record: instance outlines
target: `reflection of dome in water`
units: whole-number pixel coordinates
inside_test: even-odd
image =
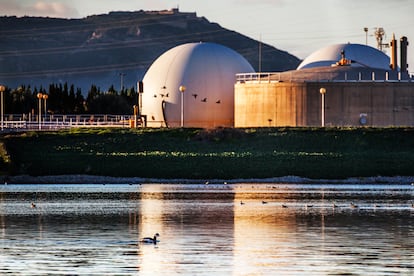
[[[297,69],[301,69],[318,67],[329,66],[338,62],[341,58],[341,52],[344,51],[346,59],[352,60],[351,67],[366,67],[386,70],[390,70],[390,58],[385,54],[381,51],[372,47],[364,45],[358,44],[347,44],[337,44],[328,46],[316,51],[310,55],[299,65]]]
[[[183,96],[184,122],[184,127],[200,127],[233,126],[234,116],[234,86],[236,73],[254,72],[253,68],[240,54],[222,45],[211,43],[191,43],[178,46],[169,50],[160,56],[149,68],[143,79],[145,91],[142,96],[142,114],[147,116],[147,124],[154,127],[165,126],[180,126],[181,120],[181,96]],[[178,88],[182,85],[186,88],[182,95]]]

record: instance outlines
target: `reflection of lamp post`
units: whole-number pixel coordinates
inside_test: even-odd
[[[47,103],[48,95],[46,94],[42,94],[42,97],[44,101],[44,118],[46,119],[44,119],[46,122],[47,110]]]
[[[322,87],[319,91],[321,95],[321,113],[322,115],[321,114],[322,127],[325,127],[325,99],[326,89]]]
[[[4,109],[3,98],[3,94],[5,90],[5,86],[1,85],[0,86],[1,102],[1,129],[3,132],[4,126],[4,114],[3,114],[4,112],[3,107]]]
[[[41,101],[43,97],[43,94],[42,93],[38,93],[37,95],[38,101],[39,99],[38,105],[39,109],[38,113],[39,112],[38,118],[39,130],[41,130]]]
[[[183,85],[181,85],[180,87],[179,85],[179,90],[181,93],[181,127],[184,127],[184,93],[186,89],[187,88]]]

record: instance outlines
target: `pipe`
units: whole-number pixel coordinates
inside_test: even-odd
[[[407,50],[408,42],[407,37],[403,36],[400,40],[400,62],[401,70],[399,70],[403,73],[408,73],[407,54]]]
[[[397,70],[397,47],[395,38],[395,34],[393,34],[392,39],[390,43],[391,49],[391,62],[390,66],[391,70]]]

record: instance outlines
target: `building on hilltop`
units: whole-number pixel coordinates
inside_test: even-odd
[[[197,16],[196,12],[180,12],[178,6],[177,8],[173,8],[169,10],[163,10],[157,11],[159,10],[151,11],[145,11],[144,13],[148,14],[157,15],[185,15],[191,17],[197,17]]]

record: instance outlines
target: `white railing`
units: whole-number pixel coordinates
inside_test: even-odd
[[[409,76],[403,75],[399,72],[378,72],[374,71],[348,72],[345,71],[341,72],[309,72],[298,70],[299,71],[276,72],[248,73],[242,73],[236,74],[236,82],[241,83],[247,82],[260,83],[283,82],[281,81],[289,82],[293,81],[298,82],[353,82],[357,81],[364,82],[411,82],[414,80]]]
[[[264,72],[260,73],[240,73],[236,74],[236,80],[238,83],[249,82],[263,82],[280,81],[280,73],[270,72]]]
[[[2,131],[34,130],[55,130],[68,128],[81,127],[123,127],[127,128],[141,125],[139,119],[136,125],[134,122],[135,116],[133,115],[104,115],[100,114],[88,115],[43,115],[40,122],[38,121],[38,117],[34,116],[11,114],[5,114],[2,123]]]

